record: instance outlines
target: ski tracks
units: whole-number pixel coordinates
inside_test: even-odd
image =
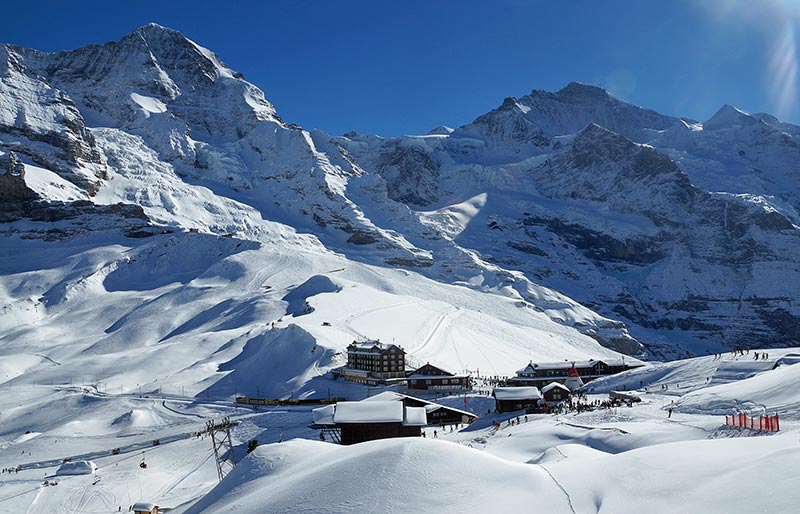
[[[343,320],[341,324],[336,323],[346,331],[351,333],[357,337],[363,339],[368,339],[368,337],[352,327],[351,322],[362,317],[378,312],[412,304],[422,303],[423,300],[414,300],[411,301],[393,304],[366,310],[360,312],[349,316]]]
[[[566,498],[570,511],[574,514],[576,514],[570,495],[562,485],[550,471],[544,466],[540,464],[537,464],[538,467],[545,471],[545,472],[562,492]]]
[[[449,306],[448,310],[440,314],[432,329],[423,341],[421,345],[417,347],[414,351],[419,352],[425,348],[433,339],[446,320],[454,315],[461,310],[457,307]]]

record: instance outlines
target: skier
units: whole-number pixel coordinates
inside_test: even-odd
[[[668,418],[672,418],[671,417],[673,410],[671,407],[668,410]]]

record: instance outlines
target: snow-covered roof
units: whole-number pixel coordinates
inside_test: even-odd
[[[517,371],[517,373],[532,372],[536,370],[547,369],[568,369],[572,367],[574,362],[575,367],[590,367],[599,362],[591,358],[591,360],[579,361],[567,361],[569,360],[552,362],[530,363],[524,368]]]
[[[359,423],[400,423],[404,421],[404,407],[401,401],[376,401],[366,402],[344,401],[336,404],[333,420],[336,424]]]
[[[562,384],[557,382],[551,382],[551,383],[545,386],[541,389],[542,394],[546,393],[551,390],[556,388],[561,389],[565,391],[570,392],[569,388]]]
[[[621,358],[604,358],[600,359],[576,360],[569,360],[550,362],[541,362],[535,363],[531,362],[524,368],[517,371],[518,374],[525,373],[531,373],[537,370],[548,369],[558,370],[571,368],[573,365],[577,368],[586,368],[594,366],[599,362],[603,363],[609,366],[620,366],[627,365],[630,367],[635,367],[643,365],[639,361],[632,359],[625,360]]]
[[[424,410],[428,413],[441,409],[445,409],[465,415],[477,419],[477,415],[471,412],[440,404],[416,397],[392,391],[385,391],[361,401],[362,402],[371,402],[369,403],[391,401],[401,403],[403,399],[408,399],[425,404]],[[320,424],[327,424],[318,421],[315,413],[315,423]],[[316,411],[322,409],[322,408],[313,410]]]
[[[423,426],[427,425],[427,412],[425,407],[405,407],[405,414],[403,422],[403,425],[408,426]]]
[[[361,401],[367,402],[378,401],[399,401],[403,399],[405,395],[392,391],[385,391],[372,396],[367,398]]]
[[[144,502],[138,502],[133,505],[132,508],[133,511],[145,511],[149,512],[158,506],[154,503]]]
[[[493,390],[494,397],[499,400],[521,400],[542,399],[539,389],[535,387],[498,387]]]
[[[471,412],[433,402],[420,398],[391,391],[385,391],[374,396],[367,398],[362,401],[386,401],[390,400],[395,401],[401,401],[405,399],[409,399],[415,401],[425,404],[425,408],[428,413],[441,409],[445,409],[459,413],[470,417],[477,418],[477,415]]]
[[[425,407],[405,407],[400,398],[392,399],[377,400],[371,399],[355,402],[340,402],[336,404],[323,406],[312,410],[315,425],[330,425],[354,423],[401,423],[407,426],[427,426],[427,411]]]
[[[382,352],[394,347],[403,350],[395,344],[386,343],[382,343],[376,339],[371,341],[353,341],[348,347],[348,352],[357,351],[368,351],[376,349]]]
[[[314,418],[314,424],[319,425],[334,425],[335,404],[330,404],[322,407],[316,408],[312,410],[313,420]]]

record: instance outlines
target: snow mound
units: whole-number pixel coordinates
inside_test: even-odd
[[[430,512],[434,505],[440,513],[497,512],[512,509],[529,512],[531,505],[537,505],[542,511],[554,514],[570,512],[563,494],[541,468],[509,462],[466,447],[442,441],[404,438],[369,442],[347,447],[305,440],[293,440],[286,443],[261,446],[237,466],[215,489],[188,510],[186,514],[261,513],[268,504],[270,513],[325,514],[352,512]]]
[[[150,410],[132,409],[117,417],[111,422],[111,426],[126,428],[147,428],[159,426],[164,424],[163,419],[154,412]]]
[[[744,411],[751,415],[758,415],[766,412],[770,414],[777,410],[782,417],[797,418],[800,414],[800,390],[796,387],[800,378],[800,366],[781,366],[774,370],[766,371],[747,379],[702,389],[687,394],[675,403],[675,408],[678,412],[729,415],[735,412]]]
[[[334,293],[338,292],[343,288],[333,282],[329,277],[322,275],[314,275],[283,297],[283,300],[288,302],[287,312],[296,316],[313,312],[313,309],[305,302],[309,298],[324,293]]]
[[[559,462],[568,459],[577,459],[592,458],[600,456],[607,456],[607,453],[582,444],[564,444],[551,447],[546,450],[538,457],[527,462],[530,464],[545,464],[555,462]]]
[[[76,475],[86,475],[95,473],[97,468],[96,464],[92,461],[79,460],[81,461],[66,462],[59,467],[56,473],[57,476]]]
[[[763,512],[795,512],[798,496],[795,479],[800,455],[795,436],[723,439],[708,441],[693,441],[656,445],[606,457],[575,461],[566,460],[546,466],[570,495],[574,512],[647,513],[651,514],[684,512],[688,513]]]
[[[239,354],[230,361],[220,364],[219,371],[232,371],[212,386],[215,391],[233,395],[238,384],[261,384],[260,392],[270,397],[282,397],[287,396],[301,388],[306,382],[321,374],[323,369],[331,363],[334,353],[331,349],[318,346],[317,341],[311,334],[299,326],[291,323],[287,328],[268,330],[247,340]],[[264,379],[269,376],[269,381]]]

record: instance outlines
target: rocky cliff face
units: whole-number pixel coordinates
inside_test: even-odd
[[[0,130],[4,135],[0,149],[13,150],[28,157],[38,164],[58,171],[71,181],[92,193],[96,191],[105,174],[103,159],[81,114],[69,96],[63,91],[50,85],[31,64],[40,54],[35,51],[4,45],[0,49]]]
[[[697,353],[721,345],[783,345],[797,343],[792,329],[800,323],[800,312],[793,304],[800,281],[794,248],[800,243],[796,205],[798,128],[765,115],[749,115],[727,106],[705,123],[665,116],[621,102],[598,88],[572,83],[557,93],[535,92],[520,99],[506,99],[499,108],[454,131],[412,139],[416,151],[404,164],[405,174],[382,173],[396,148],[409,139],[391,140],[365,147],[351,137],[341,140],[368,170],[383,174],[390,192],[408,183],[422,184],[427,197],[394,197],[418,210],[419,217],[443,236],[504,268],[522,270],[530,279],[563,292],[606,315],[627,321],[635,335],[655,343],[650,348],[654,354],[676,355],[678,345]],[[464,224],[464,200],[485,198]]]
[[[643,349],[627,330],[648,343],[652,355],[692,354],[733,344],[788,344],[796,341],[798,321],[798,174],[800,129],[766,115],[749,115],[728,107],[704,123],[667,116],[620,101],[599,88],[573,83],[554,93],[540,91],[506,100],[497,108],[460,128],[439,127],[426,136],[387,139],[353,133],[338,137],[284,123],[262,92],[209,51],[173,30],[150,23],[115,42],[51,54],[5,45],[0,52],[0,150],[8,155],[0,181],[5,220],[83,220],[72,227],[109,229],[113,224],[89,221],[113,219],[130,236],[165,230],[193,230],[266,243],[298,229],[319,245],[358,261],[383,266],[404,267],[440,281],[514,298],[518,305],[589,334],[603,344],[632,354]],[[5,226],[6,234],[23,228],[18,221]]]

